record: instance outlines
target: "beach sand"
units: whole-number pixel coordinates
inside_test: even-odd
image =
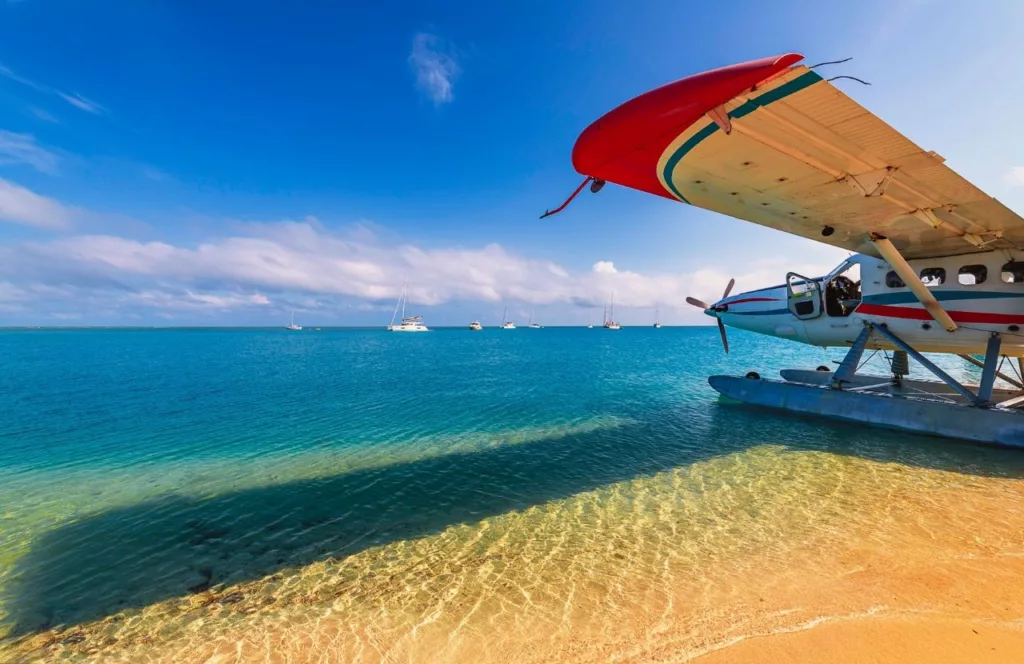
[[[436,535],[372,548],[343,559],[330,559],[259,580],[155,604],[134,615],[71,628],[81,639],[45,631],[17,641],[1,658],[84,656],[90,661],[201,663],[255,662],[570,663],[925,662],[1024,662],[1024,480],[917,468],[856,458],[760,449],[629,482],[473,523],[455,525]]]
[[[895,662],[906,664],[1016,664],[1024,661],[1024,629],[1018,626],[976,621],[909,616],[896,618],[853,619],[822,624],[805,630],[762,637],[753,637],[694,660],[695,664],[743,664],[757,662],[771,662],[775,664],[877,664]]]

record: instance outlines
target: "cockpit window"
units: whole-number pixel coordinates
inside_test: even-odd
[[[900,277],[893,271],[889,271],[886,275],[885,280],[886,286],[890,288],[904,288],[906,285]]]
[[[920,277],[923,284],[928,287],[933,287],[938,286],[944,283],[946,278],[946,272],[944,268],[939,267],[923,268],[920,273]]]
[[[987,266],[978,264],[980,265],[969,265],[961,267],[958,271],[958,284],[970,286],[977,285],[985,282],[987,278]]]
[[[1020,261],[1011,261],[1002,266],[1001,271],[1001,278],[1004,283],[1024,283],[1024,262]]]

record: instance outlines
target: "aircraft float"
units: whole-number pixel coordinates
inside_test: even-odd
[[[755,371],[743,376],[711,375],[708,383],[721,394],[746,403],[979,442],[1024,447],[1024,219],[950,169],[936,152],[923,150],[837,88],[829,79],[801,63],[804,56],[792,53],[707,71],[670,83],[625,102],[585,128],[573,147],[572,164],[585,179],[560,207],[542,216],[560,213],[589,183],[592,193],[614,183],[849,250],[855,254],[822,278],[788,273],[782,285],[731,295],[733,280],[713,305],[687,298],[717,320],[725,351],[729,352],[725,325],[817,346],[850,348],[837,369],[784,370],[780,379],[762,379]],[[921,353],[955,353],[982,368],[978,385],[962,384]],[[890,377],[870,376],[858,373],[867,350],[893,351]],[[911,357],[939,380],[907,380]],[[1012,389],[996,387],[997,376]]]

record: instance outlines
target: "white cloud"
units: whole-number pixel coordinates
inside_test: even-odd
[[[435,35],[421,32],[415,35],[408,60],[416,75],[417,88],[437,105],[451,102],[453,98],[453,88],[455,80],[460,73],[460,68],[449,45]]]
[[[0,75],[42,94],[51,95],[58,97],[67,103],[83,111],[93,114],[102,114],[107,111],[103,106],[76,93],[67,93],[16,74],[13,70],[0,64]],[[40,113],[34,110],[37,115]]]
[[[314,220],[244,225],[245,233],[187,246],[158,241],[145,242],[111,235],[65,236],[46,243],[32,243],[0,252],[0,281],[13,294],[45,287],[74,300],[96,302],[106,310],[139,306],[154,311],[228,311],[270,306],[314,308],[348,300],[371,306],[390,305],[409,276],[409,302],[418,305],[440,305],[456,301],[600,308],[613,291],[617,305],[623,308],[678,308],[690,313],[684,298],[689,295],[712,301],[720,296],[730,275],[737,278],[736,292],[779,282],[788,268],[819,275],[834,266],[830,260],[818,265],[796,265],[780,259],[753,266],[745,274],[727,275],[714,270],[649,275],[617,268],[609,261],[598,261],[590,271],[574,272],[552,262],[524,257],[495,244],[478,247],[425,248],[409,244],[383,244],[371,236],[330,233]],[[704,322],[696,310],[690,320]]]
[[[37,194],[15,184],[0,178],[0,220],[44,229],[57,230],[68,228],[74,215],[73,211],[54,200]]]
[[[474,247],[430,247],[385,240],[389,234],[363,221],[339,231],[329,229],[312,216],[302,221],[262,222],[231,222],[232,233],[188,245],[155,239],[146,241],[110,234],[63,235],[51,240],[0,244],[0,310],[7,312],[98,311],[130,316],[143,309],[154,315],[299,309],[390,308],[408,276],[410,303],[423,307],[461,302],[538,306],[552,305],[558,310],[602,307],[612,292],[621,309],[658,307],[684,312],[691,322],[706,322],[702,315],[684,302],[687,295],[711,302],[719,298],[730,277],[736,277],[736,293],[781,282],[787,269],[810,275],[825,274],[847,253],[811,242],[798,260],[780,256],[757,261],[736,275],[695,265],[691,271],[668,273],[641,273],[607,260],[596,260],[589,269],[573,270],[552,261],[529,258],[493,243]],[[62,204],[0,178],[0,220],[46,229],[66,229],[97,215]]]
[[[0,130],[0,165],[9,164],[27,164],[44,173],[55,173],[59,159],[56,154],[40,146],[31,134],[22,134]]]
[[[1010,169],[1004,176],[1004,180],[1010,187],[1024,187],[1024,166],[1017,166]]]

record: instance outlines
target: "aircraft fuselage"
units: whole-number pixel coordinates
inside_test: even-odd
[[[790,273],[782,285],[731,295],[715,303],[704,312],[729,326],[822,347],[849,347],[867,323],[883,324],[921,352],[958,353],[984,353],[989,337],[995,332],[1002,336],[1001,354],[1024,357],[1024,255],[1001,251],[908,261],[958,327],[954,332],[947,332],[923,306],[884,260],[861,254],[853,256],[824,277],[809,278]],[[889,348],[881,338],[872,347]]]

